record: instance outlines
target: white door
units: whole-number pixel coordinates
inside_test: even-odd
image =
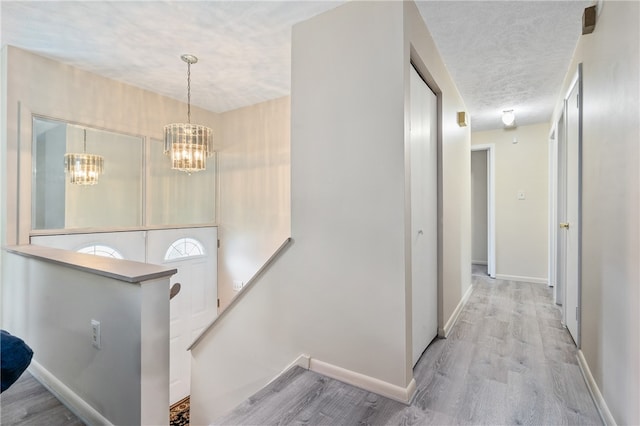
[[[563,112],[557,124],[556,136],[557,144],[556,169],[557,167],[557,188],[555,204],[556,206],[556,212],[552,224],[554,228],[556,238],[555,243],[555,250],[551,247],[549,251],[555,251],[556,255],[555,270],[555,300],[556,304],[564,306],[565,302],[566,280],[566,246],[567,234],[563,229],[559,228],[559,223],[566,223],[567,195],[567,177],[566,173],[567,159],[566,129],[565,120],[565,113]],[[566,324],[566,319],[563,314],[563,324]]]
[[[580,253],[580,138],[580,110],[579,95],[580,83],[578,77],[566,100],[565,116],[566,122],[566,176],[567,180],[566,203],[566,219],[560,230],[566,234],[566,272],[565,301],[564,308],[566,325],[575,342],[579,345],[579,322]]]
[[[414,366],[428,345],[437,335],[437,100],[435,95],[417,73],[415,69],[411,68],[410,81],[410,96],[411,100],[410,111],[410,159],[411,211],[412,269],[411,273],[412,283],[412,322],[413,362]]]
[[[170,301],[170,404],[179,401],[190,394],[190,378],[191,356],[187,349],[193,341],[217,315],[217,227],[201,228],[168,229],[148,231],[147,244],[148,262],[177,268],[178,272],[171,279],[171,285],[177,282],[181,284],[181,292]]]

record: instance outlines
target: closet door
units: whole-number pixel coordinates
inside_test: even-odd
[[[415,365],[423,352],[437,334],[437,97],[412,67],[410,77],[410,124],[411,128],[410,141],[411,228],[412,250],[411,256],[412,302],[413,365]]]

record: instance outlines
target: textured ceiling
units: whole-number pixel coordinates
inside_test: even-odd
[[[437,2],[418,2],[419,9],[463,98],[470,113],[473,130],[483,130],[501,127],[501,114],[503,110],[514,109],[517,125],[524,125],[550,121],[554,106],[572,55],[580,35],[583,9],[593,3],[588,1],[457,1]]]
[[[192,68],[192,103],[208,110],[222,112],[286,95],[290,90],[290,41],[292,25],[335,7],[344,2],[314,1],[146,1],[128,2],[84,1],[62,2],[56,1],[30,2],[1,0],[1,43],[14,45],[95,73],[186,102],[186,64],[179,59],[182,53],[193,53],[201,59]],[[471,117],[473,131],[500,127],[500,111],[514,108],[519,125],[548,121],[559,89],[580,32],[582,10],[591,2],[579,1],[546,2],[534,1],[468,2],[446,1],[425,1],[417,4],[464,99]]]

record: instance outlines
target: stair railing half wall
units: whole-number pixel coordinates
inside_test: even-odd
[[[209,324],[205,328],[189,347],[189,351],[196,347],[203,338],[215,325],[222,318],[237,305],[242,298],[257,280],[275,261],[294,240],[289,236],[276,250],[257,272],[253,275],[236,295],[232,299],[227,307]]]

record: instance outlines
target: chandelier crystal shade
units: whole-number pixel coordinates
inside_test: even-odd
[[[86,153],[86,129],[84,129],[84,145],[83,153],[66,153],[64,156],[64,165],[65,171],[69,176],[69,183],[79,185],[94,185],[98,183],[100,175],[104,172],[104,158],[99,155],[90,154]]]
[[[197,57],[186,54],[181,56],[181,59],[188,64],[187,78],[188,104],[188,123],[177,123],[169,124],[164,127],[164,153],[170,156],[171,160],[172,168],[178,170],[190,173],[206,169],[206,159],[213,154],[213,132],[211,128],[201,125],[195,124],[191,124],[190,115],[190,66],[198,61]]]

